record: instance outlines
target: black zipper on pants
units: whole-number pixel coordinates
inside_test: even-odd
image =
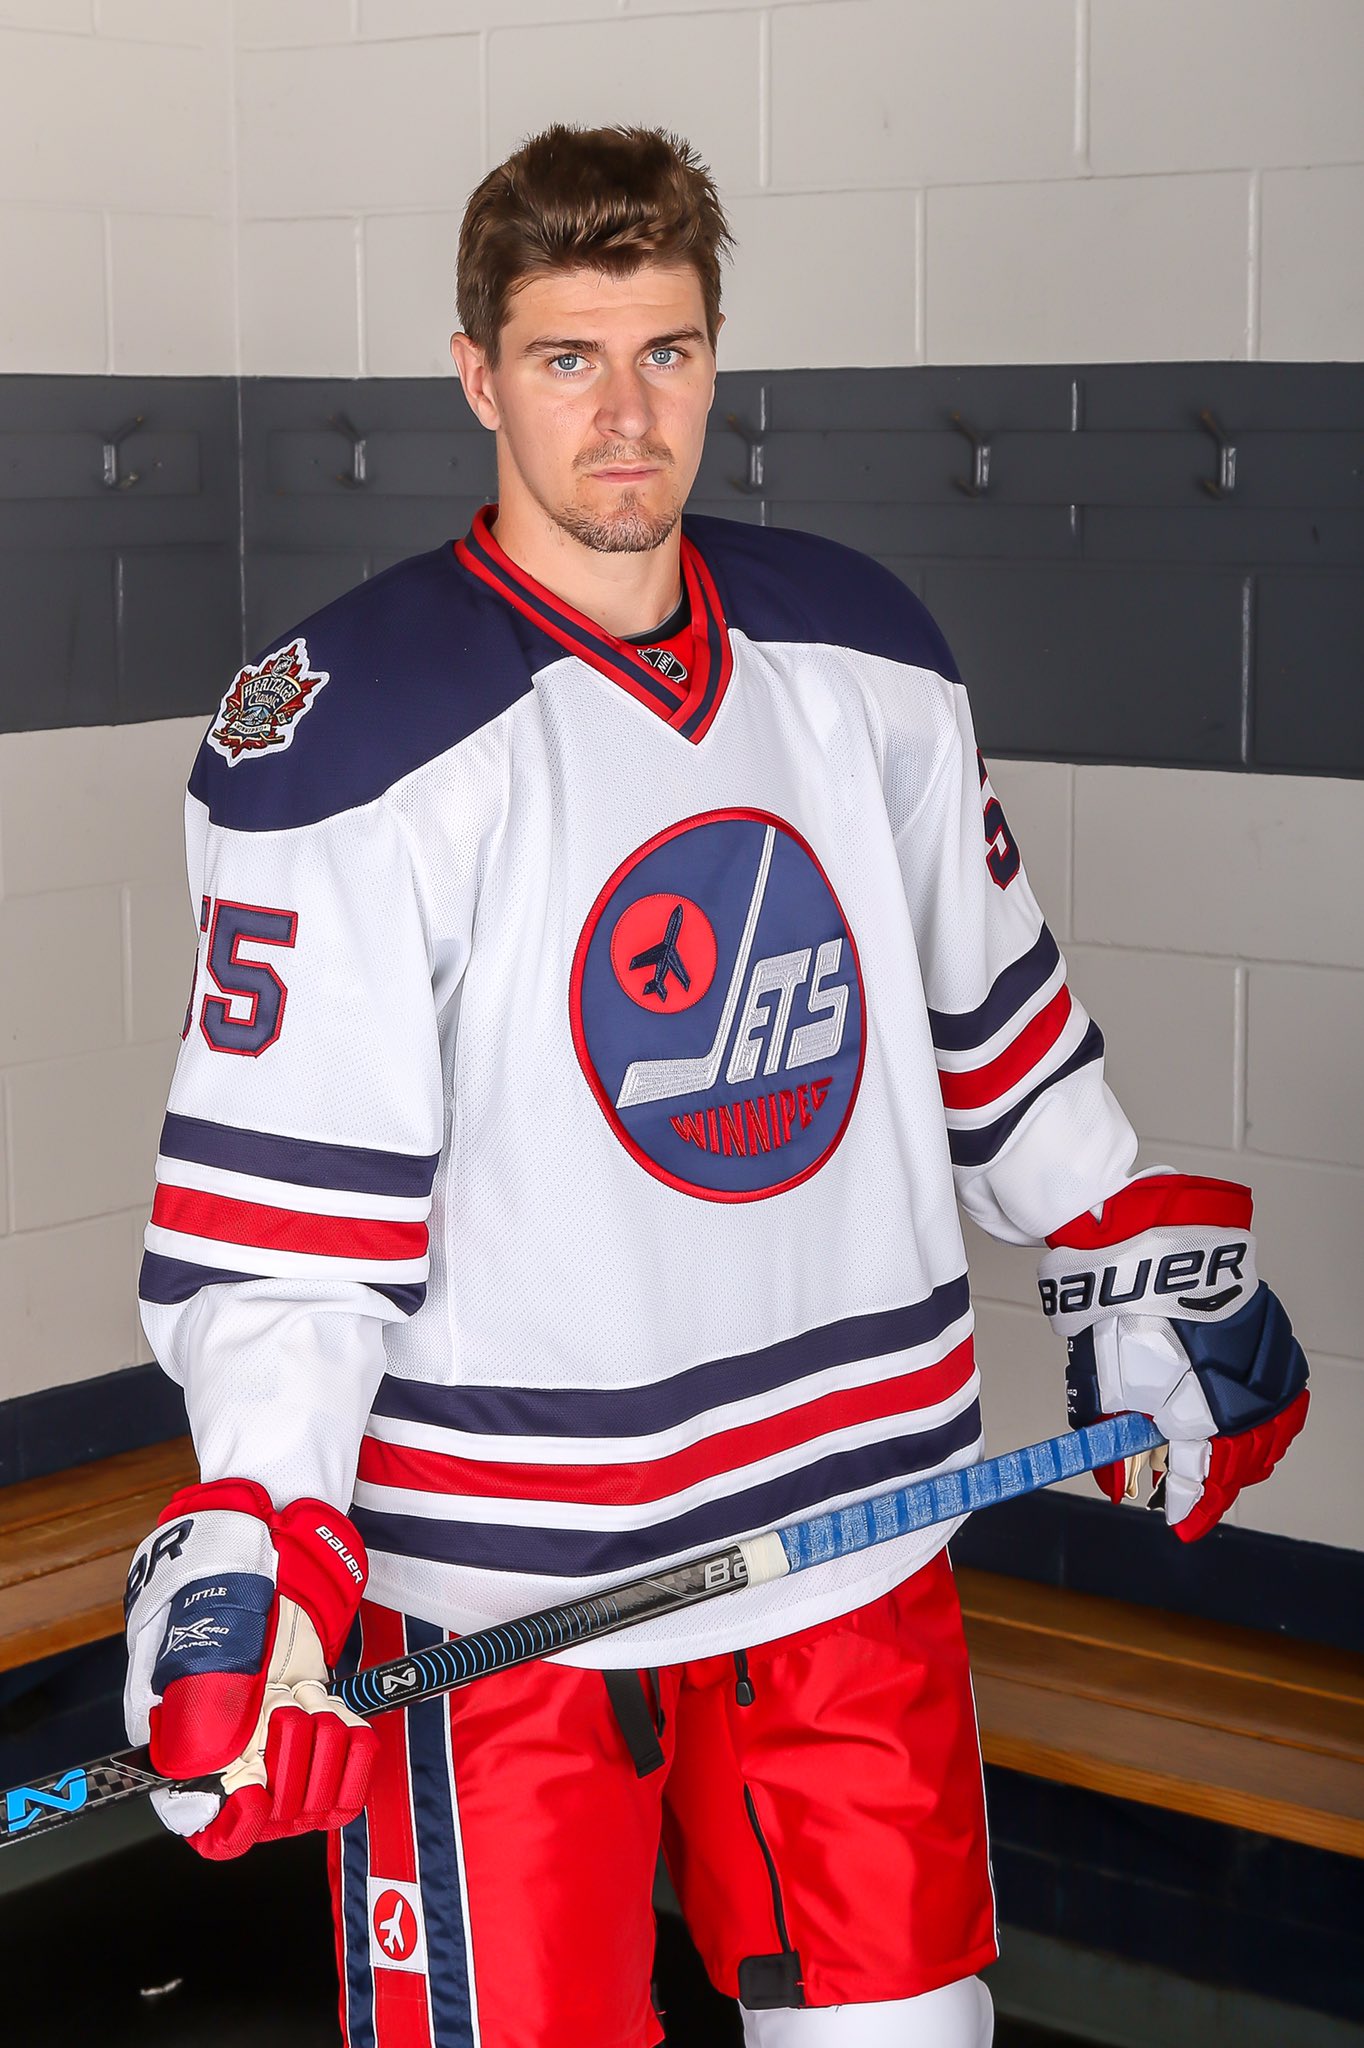
[[[751,1790],[745,1784],[743,1796],[748,1818],[767,1869],[772,1896],[777,1930],[783,1954],[794,1954],[790,1940],[776,1867],[759,1822]]]
[[[741,1649],[733,1653],[737,1675],[735,1690],[736,1701],[742,1707],[752,1706],[756,1698],[756,1691],[749,1672],[747,1650]]]

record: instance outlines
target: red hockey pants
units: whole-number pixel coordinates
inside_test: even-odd
[[[352,2048],[649,2048],[663,2036],[650,2000],[653,1871],[660,1842],[693,1938],[717,1987],[753,2007],[901,2000],[970,1974],[996,1956],[979,1748],[958,1603],[945,1553],[890,1594],[853,1613],[752,1650],[635,1675],[663,1763],[639,1776],[602,1673],[540,1661],[378,1720],[384,1756],[366,1813],[331,1844],[345,2039]],[[441,1638],[433,1626],[370,1605],[362,1610],[364,1663],[388,1660]]]

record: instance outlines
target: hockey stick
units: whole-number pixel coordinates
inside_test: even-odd
[[[762,1583],[1043,1488],[1059,1480],[1149,1451],[1164,1440],[1148,1417],[1127,1412],[1086,1427],[741,1541],[686,1564],[364,1669],[334,1684],[335,1696],[366,1718],[456,1689],[480,1678],[733,1591]],[[44,1834],[79,1816],[148,1790],[178,1783],[155,1772],[144,1745],[6,1791],[0,1812],[0,1847]],[[217,1790],[217,1777],[196,1784]]]

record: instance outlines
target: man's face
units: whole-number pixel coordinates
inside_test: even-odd
[[[699,465],[717,365],[706,335],[701,283],[691,266],[648,264],[619,279],[583,268],[532,277],[510,297],[495,371],[463,336],[451,345],[468,397],[482,423],[498,431],[499,482],[503,505],[525,492],[561,529],[598,553],[641,552],[659,547],[676,526]]]

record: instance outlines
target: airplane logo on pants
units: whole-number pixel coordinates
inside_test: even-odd
[[[370,1927],[371,1931],[370,1949],[373,1966],[418,1971],[426,1968],[424,1931],[420,1905],[420,1895],[415,1884],[371,1877],[369,1883]]]

